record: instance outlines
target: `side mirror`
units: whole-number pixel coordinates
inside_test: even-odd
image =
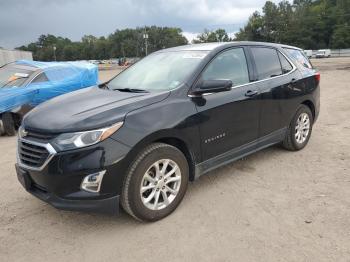
[[[192,93],[194,95],[202,95],[208,93],[215,93],[228,91],[232,89],[233,84],[231,80],[224,79],[220,80],[222,79],[218,80],[203,80],[198,82],[195,88]]]

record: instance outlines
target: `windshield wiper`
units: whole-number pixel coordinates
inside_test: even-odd
[[[112,90],[117,90],[122,92],[126,92],[141,93],[149,93],[149,91],[143,89],[127,88],[117,88]]]
[[[100,84],[99,87],[103,89],[110,89],[107,83],[102,83],[104,84]]]

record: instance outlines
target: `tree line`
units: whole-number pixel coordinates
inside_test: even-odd
[[[150,53],[162,49],[187,44],[187,40],[182,34],[182,29],[176,28],[151,26],[141,28],[117,30],[107,37],[96,37],[92,35],[86,35],[82,37],[81,41],[72,41],[67,38],[59,37],[49,34],[40,36],[36,42],[31,43],[26,46],[22,46],[16,49],[34,52],[33,53],[34,60],[47,61],[51,61],[56,58],[59,61],[86,60],[101,60],[113,58],[128,57],[141,57],[146,55],[146,40],[147,42],[147,52]]]
[[[291,2],[284,0],[277,4],[267,1],[260,12],[256,11],[249,18],[247,24],[236,33],[234,37],[230,38],[225,30],[220,28],[213,31],[205,30],[192,41],[194,43],[240,41],[246,40],[282,43],[297,46],[304,49],[339,48],[350,48],[350,0],[295,0]],[[56,59],[60,61],[97,59],[98,60],[123,57],[143,57],[146,53],[146,40],[147,42],[147,52],[150,53],[165,48],[188,44],[188,40],[183,36],[181,28],[162,27],[152,26],[118,30],[106,37],[97,37],[90,35],[86,35],[79,41],[72,41],[67,38],[59,37],[49,34],[40,36],[37,41],[17,48],[21,50],[32,51],[34,60],[49,61]]]

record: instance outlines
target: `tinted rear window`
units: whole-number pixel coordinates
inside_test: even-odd
[[[271,48],[257,47],[252,47],[251,49],[257,69],[258,73],[258,80],[260,80],[272,77],[278,76],[282,74],[282,71],[280,62],[277,51],[276,50]]]
[[[303,51],[295,49],[289,48],[284,48],[284,49],[288,54],[291,57],[300,64],[304,66],[306,68],[312,69],[313,68],[311,63],[307,57],[305,55]]]

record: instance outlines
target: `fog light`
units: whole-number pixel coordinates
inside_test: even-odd
[[[81,189],[89,192],[93,192],[96,193],[100,191],[100,189],[102,182],[103,177],[106,171],[104,170],[97,173],[95,173],[85,176],[81,184]]]

